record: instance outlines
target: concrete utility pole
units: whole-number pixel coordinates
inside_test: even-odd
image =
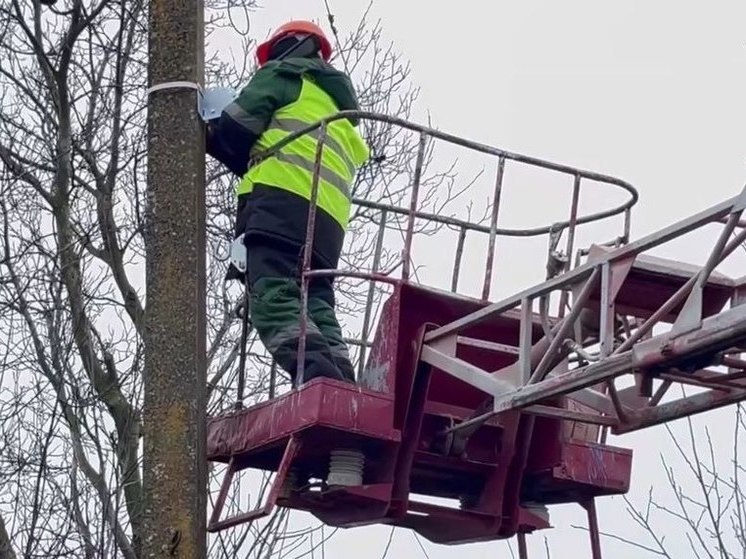
[[[204,76],[204,17],[202,0],[150,0],[149,83],[151,88],[148,107],[148,198],[145,345],[144,412],[144,509],[142,547],[142,558],[169,557],[200,559],[206,558],[206,503],[207,475],[205,455],[206,365],[205,226],[205,182],[204,127],[197,113],[197,91],[176,83],[159,90],[158,85],[174,82],[202,83]]]

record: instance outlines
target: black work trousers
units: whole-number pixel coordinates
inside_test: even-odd
[[[298,360],[298,347],[300,338],[302,247],[270,239],[250,238],[245,240],[247,247],[247,275],[250,293],[250,317],[259,337],[278,365],[288,372],[296,386],[318,377],[326,377],[355,383],[355,374],[335,311],[335,300],[332,277],[313,278],[310,283],[308,297],[308,314],[303,379],[297,378]],[[314,262],[316,268],[321,267],[318,262]]]

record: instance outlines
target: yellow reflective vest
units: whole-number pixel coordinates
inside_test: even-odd
[[[369,147],[353,125],[346,119],[338,119],[328,125],[322,156],[319,176],[317,204],[346,230],[349,219],[352,199],[351,192],[357,171],[369,157]],[[256,183],[279,188],[293,193],[310,201],[313,177],[320,127],[284,146],[275,154],[252,166],[239,182],[237,195],[250,193]],[[314,83],[310,77],[303,76],[301,92],[297,100],[276,111],[268,127],[252,148],[252,156],[267,150],[289,135],[338,112],[337,106],[329,95]]]

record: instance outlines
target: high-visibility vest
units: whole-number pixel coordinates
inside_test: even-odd
[[[328,124],[321,160],[318,186],[317,205],[333,217],[343,229],[347,229],[352,201],[351,190],[357,170],[369,157],[369,147],[348,119],[339,119]],[[240,182],[237,191],[239,195],[251,192],[255,184],[270,185],[293,193],[311,201],[312,185],[320,127],[283,146],[279,151],[250,168]],[[330,96],[310,79],[304,76],[300,95],[297,100],[275,112],[267,129],[260,137],[252,150],[253,155],[269,149],[287,136],[338,112],[338,108]]]

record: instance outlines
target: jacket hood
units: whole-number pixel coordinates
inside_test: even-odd
[[[328,93],[334,100],[340,111],[351,110],[359,110],[359,106],[356,93],[349,77],[345,73],[338,70],[328,63],[318,58],[290,58],[279,61],[267,63],[276,65],[277,72],[295,75],[310,75],[318,86]],[[358,119],[349,119],[354,126],[358,125]]]

